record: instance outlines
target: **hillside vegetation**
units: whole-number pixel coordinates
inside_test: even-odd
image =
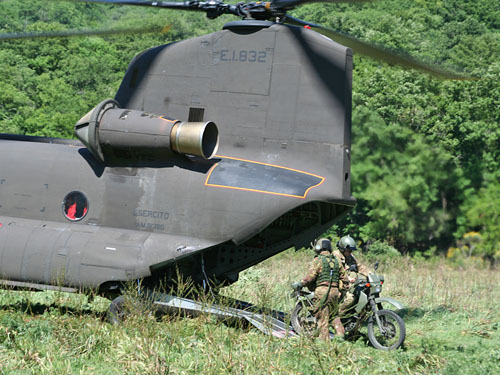
[[[331,342],[327,344],[315,339],[294,338],[280,339],[265,335],[255,329],[239,328],[214,320],[210,315],[192,319],[168,316],[156,320],[146,307],[139,305],[123,324],[115,326],[101,320],[109,301],[97,297],[91,303],[84,295],[71,295],[55,292],[25,292],[5,291],[0,294],[0,374],[252,374],[419,374],[480,375],[497,373],[500,366],[500,314],[499,273],[473,267],[453,268],[443,262],[419,262],[405,257],[396,262],[384,262],[379,270],[385,277],[383,294],[398,299],[408,307],[402,314],[407,326],[407,336],[404,348],[390,352],[377,351],[361,338],[355,342]],[[289,250],[244,272],[237,283],[221,292],[226,295],[253,302],[262,306],[291,311],[294,302],[289,298],[291,290],[288,284],[303,277],[313,252]]]
[[[324,343],[304,338],[276,339],[249,328],[234,327],[205,316],[192,319],[168,316],[156,319],[146,306],[140,306],[122,325],[112,326],[103,320],[109,300],[54,292],[0,291],[0,374],[425,374],[494,374],[500,367],[500,272],[483,264],[495,266],[500,260],[500,0],[382,0],[361,4],[312,4],[293,11],[291,15],[348,33],[361,39],[407,52],[420,59],[474,75],[480,79],[450,82],[358,56],[354,57],[353,100],[352,189],[358,203],[354,211],[329,232],[336,237],[348,232],[359,240],[367,260],[383,259],[380,272],[385,274],[384,295],[398,299],[408,307],[402,312],[408,329],[405,347],[390,353],[374,350],[365,341]],[[168,33],[131,34],[120,36],[0,41],[0,132],[71,138],[75,122],[102,100],[114,96],[130,60],[143,49],[219,30],[232,16],[210,21],[203,14],[64,1],[24,1],[4,0],[0,2],[0,33],[5,33],[172,25]],[[292,309],[289,284],[303,277],[312,252],[289,250],[242,273],[238,282],[222,291],[225,295],[288,312]]]
[[[500,257],[500,0],[480,0],[468,2],[456,0],[382,0],[359,4],[311,4],[292,11],[293,15],[396,50],[406,51],[417,58],[476,76],[478,80],[446,81],[358,56],[354,60],[353,106],[352,187],[359,204],[351,215],[333,231],[337,234],[350,232],[368,248],[375,240],[382,241],[404,253],[431,255],[435,253],[447,254],[450,258],[479,257],[494,264]],[[73,124],[103,99],[114,96],[128,64],[135,54],[147,48],[218,30],[233,16],[225,16],[211,22],[203,14],[136,7],[114,6],[66,1],[35,1],[25,2],[6,0],[0,2],[0,33],[119,28],[171,25],[169,33],[128,34],[120,36],[0,41],[0,132],[59,137],[72,137]]]

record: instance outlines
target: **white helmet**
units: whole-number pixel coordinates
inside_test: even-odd
[[[348,235],[346,236],[344,236],[339,240],[337,245],[339,249],[343,251],[348,250],[352,250],[350,251],[356,250],[356,244],[353,238]]]

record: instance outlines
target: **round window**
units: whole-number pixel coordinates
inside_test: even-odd
[[[80,220],[86,216],[88,209],[88,202],[86,197],[82,192],[74,191],[66,195],[63,202],[63,212],[66,218],[72,221],[76,221]]]

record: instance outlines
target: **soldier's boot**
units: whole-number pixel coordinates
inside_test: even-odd
[[[345,330],[342,323],[340,318],[335,318],[333,321],[334,328],[336,332],[336,336],[340,338],[344,338]]]

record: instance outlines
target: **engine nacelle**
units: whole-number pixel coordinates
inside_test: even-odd
[[[115,158],[128,152],[154,155],[162,154],[167,150],[171,150],[177,153],[193,155],[209,159],[216,153],[218,146],[218,129],[214,122],[185,122],[178,120],[145,113],[141,111],[120,108],[116,101],[109,99],[102,102],[78,121],[75,127],[75,134],[97,159],[104,162],[108,159]]]

